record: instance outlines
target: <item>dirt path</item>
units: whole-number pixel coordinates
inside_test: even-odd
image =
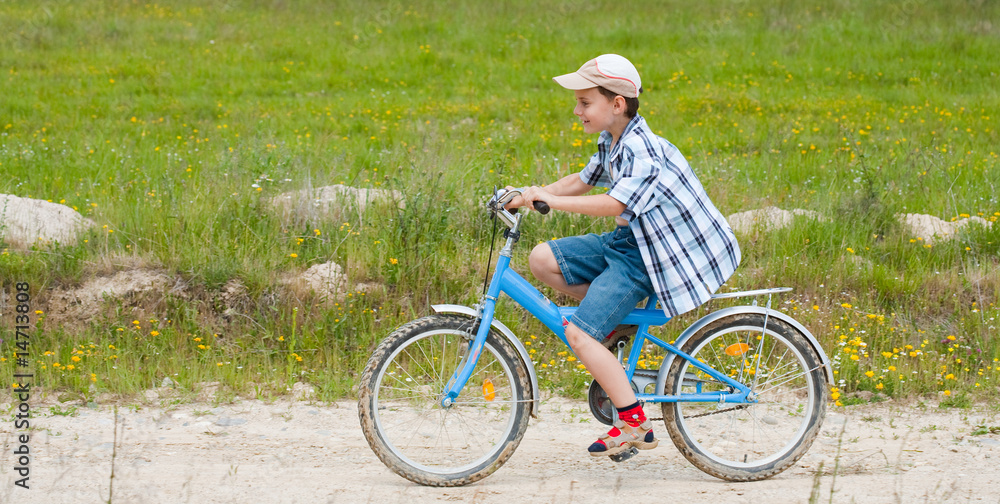
[[[185,503],[454,502],[506,503],[633,502],[789,503],[808,502],[821,462],[825,466],[819,481],[820,502],[829,502],[839,438],[842,444],[832,503],[1000,502],[1000,434],[972,435],[978,425],[1000,426],[1000,412],[995,407],[966,410],[941,410],[932,405],[888,403],[832,410],[814,447],[795,467],[768,481],[743,484],[726,483],[701,473],[681,457],[664,433],[660,447],[621,464],[586,456],[585,447],[604,427],[591,418],[584,403],[552,398],[541,405],[541,418],[532,420],[524,440],[510,461],[492,476],[468,487],[444,489],[416,486],[388,471],[369,449],[361,433],[355,403],[319,404],[246,400],[222,406],[200,403],[167,407],[119,408],[119,440],[114,442],[115,413],[110,406],[78,407],[74,416],[53,415],[48,405],[35,405],[37,430],[31,438],[32,468],[29,491],[14,486],[12,420],[0,424],[0,439],[4,441],[0,481],[0,503],[91,503],[107,501],[114,450],[113,503]]]

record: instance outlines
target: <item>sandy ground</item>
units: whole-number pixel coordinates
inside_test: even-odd
[[[73,416],[54,415],[50,404],[34,404],[30,490],[15,487],[12,458],[14,430],[10,404],[0,404],[4,419],[0,427],[3,450],[0,468],[0,503],[107,503],[113,481],[113,503],[184,503],[461,502],[504,503],[635,502],[790,503],[807,502],[818,480],[819,502],[849,503],[974,502],[1000,503],[1000,434],[971,435],[978,425],[1000,426],[1000,408],[984,406],[967,410],[943,409],[914,402],[833,408],[810,452],[794,467],[767,481],[738,484],[723,482],[698,471],[679,454],[661,428],[661,446],[620,464],[586,455],[585,448],[603,430],[582,403],[554,397],[540,405],[540,418],[532,420],[522,443],[508,463],[483,481],[461,488],[433,488],[417,486],[391,473],[373,454],[360,431],[356,404],[242,400],[229,404],[196,403],[118,408],[118,441],[114,441],[115,414],[112,406],[78,406]]]

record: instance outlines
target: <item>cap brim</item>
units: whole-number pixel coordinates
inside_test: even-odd
[[[598,85],[575,72],[569,74],[553,77],[553,80],[564,88],[572,90],[580,90],[598,87]]]

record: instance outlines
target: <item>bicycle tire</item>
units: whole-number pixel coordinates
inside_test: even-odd
[[[427,486],[462,486],[479,480],[493,473],[509,459],[522,439],[528,423],[531,393],[528,371],[513,345],[491,328],[476,368],[460,396],[446,409],[440,403],[446,383],[466,356],[474,331],[475,320],[466,316],[438,314],[412,321],[398,328],[380,343],[366,365],[359,384],[359,417],[364,434],[373,451],[388,468],[408,480]]]
[[[757,402],[745,405],[710,403],[663,403],[662,410],[667,430],[674,444],[688,460],[702,471],[727,481],[757,481],[776,475],[789,467],[805,454],[817,435],[825,417],[827,405],[827,387],[821,359],[803,335],[791,326],[770,317],[764,330],[765,317],[760,314],[738,314],[723,318],[708,325],[682,344],[681,350],[694,358],[748,385],[757,397]],[[678,357],[671,363],[666,381],[667,393],[678,394],[697,391],[729,391],[730,387],[695,368],[685,359]]]

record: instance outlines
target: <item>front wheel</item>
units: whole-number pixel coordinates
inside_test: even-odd
[[[531,397],[528,371],[510,342],[492,329],[473,373],[459,397],[448,408],[441,406],[442,394],[447,383],[466,358],[475,332],[475,319],[454,315],[431,315],[403,325],[382,341],[367,363],[359,385],[359,416],[364,434],[375,454],[394,472],[416,483],[433,486],[460,486],[480,480],[497,470],[513,453],[527,428],[529,407],[524,397]]]
[[[749,387],[756,401],[746,404],[696,403],[664,403],[662,407],[666,426],[672,441],[689,461],[708,474],[730,481],[752,481],[765,479],[783,471],[804,455],[816,437],[826,413],[827,393],[821,359],[801,333],[781,321],[769,318],[764,329],[765,316],[758,314],[740,314],[726,317],[707,325],[683,344],[681,350],[699,361]],[[733,388],[696,368],[687,360],[677,357],[670,366],[666,380],[666,393],[677,395],[689,393],[733,392]]]

